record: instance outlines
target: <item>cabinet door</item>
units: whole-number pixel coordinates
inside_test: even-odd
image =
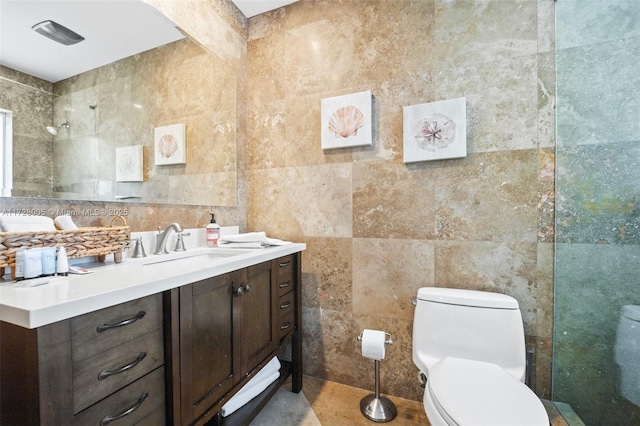
[[[242,363],[242,371],[246,373],[250,372],[262,361],[277,348],[277,337],[275,327],[275,306],[276,294],[273,284],[274,280],[272,275],[274,271],[272,262],[265,262],[245,269],[244,293],[236,298],[235,324],[238,325],[239,339],[236,349]]]
[[[187,425],[196,419],[233,387],[240,370],[233,357],[234,338],[233,331],[234,301],[233,282],[238,273],[231,273],[197,282],[180,288],[180,382],[182,422]]]

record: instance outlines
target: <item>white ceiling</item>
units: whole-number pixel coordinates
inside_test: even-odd
[[[249,18],[262,13],[279,8],[298,1],[299,0],[232,0],[235,5],[240,9],[247,18]]]
[[[142,0],[0,0],[0,64],[51,82],[56,82],[109,63],[180,39],[184,37],[172,22]],[[33,25],[46,20],[52,20],[80,34],[85,40],[75,45],[65,46],[49,39],[31,29]],[[232,0],[248,18],[292,3],[298,0]]]

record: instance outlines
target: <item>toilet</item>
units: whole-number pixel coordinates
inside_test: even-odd
[[[427,379],[423,401],[425,410],[430,423],[434,426],[549,426],[549,419],[541,400],[524,384],[525,372],[525,347],[523,323],[518,303],[514,298],[503,294],[469,290],[426,287],[418,290],[413,329],[413,361]]]
[[[619,391],[622,396],[637,406],[640,406],[640,368],[638,368],[638,360],[640,360],[640,305],[626,305],[621,308],[616,337],[616,341],[614,351],[614,358],[615,362],[619,367]]]

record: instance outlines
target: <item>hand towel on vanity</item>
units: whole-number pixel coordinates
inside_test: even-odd
[[[218,246],[228,248],[261,248],[271,246],[277,246],[290,244],[290,242],[274,238],[267,237],[265,232],[249,232],[251,233],[238,234],[221,237],[218,241]]]
[[[280,377],[280,363],[277,357],[275,357],[268,363],[248,382],[222,407],[221,412],[222,416],[224,417],[228,416],[239,409],[262,392],[270,385]]]
[[[7,232],[20,232],[43,231],[56,231],[56,228],[52,219],[45,216],[0,216],[0,230]]]

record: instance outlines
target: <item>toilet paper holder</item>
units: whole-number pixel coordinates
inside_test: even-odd
[[[380,394],[380,360],[375,359],[375,393],[365,396],[360,402],[360,409],[362,414],[368,419],[378,423],[387,422],[393,420],[397,414],[397,410],[393,402],[385,396]],[[391,345],[393,342],[390,333],[385,332],[385,345]],[[362,341],[364,330],[357,338],[358,341]]]
[[[384,343],[388,345],[394,344],[393,343],[393,341],[390,334],[391,333],[385,332],[385,336],[388,338],[386,338]],[[364,331],[360,333],[360,334],[357,338],[358,341],[362,341]]]

